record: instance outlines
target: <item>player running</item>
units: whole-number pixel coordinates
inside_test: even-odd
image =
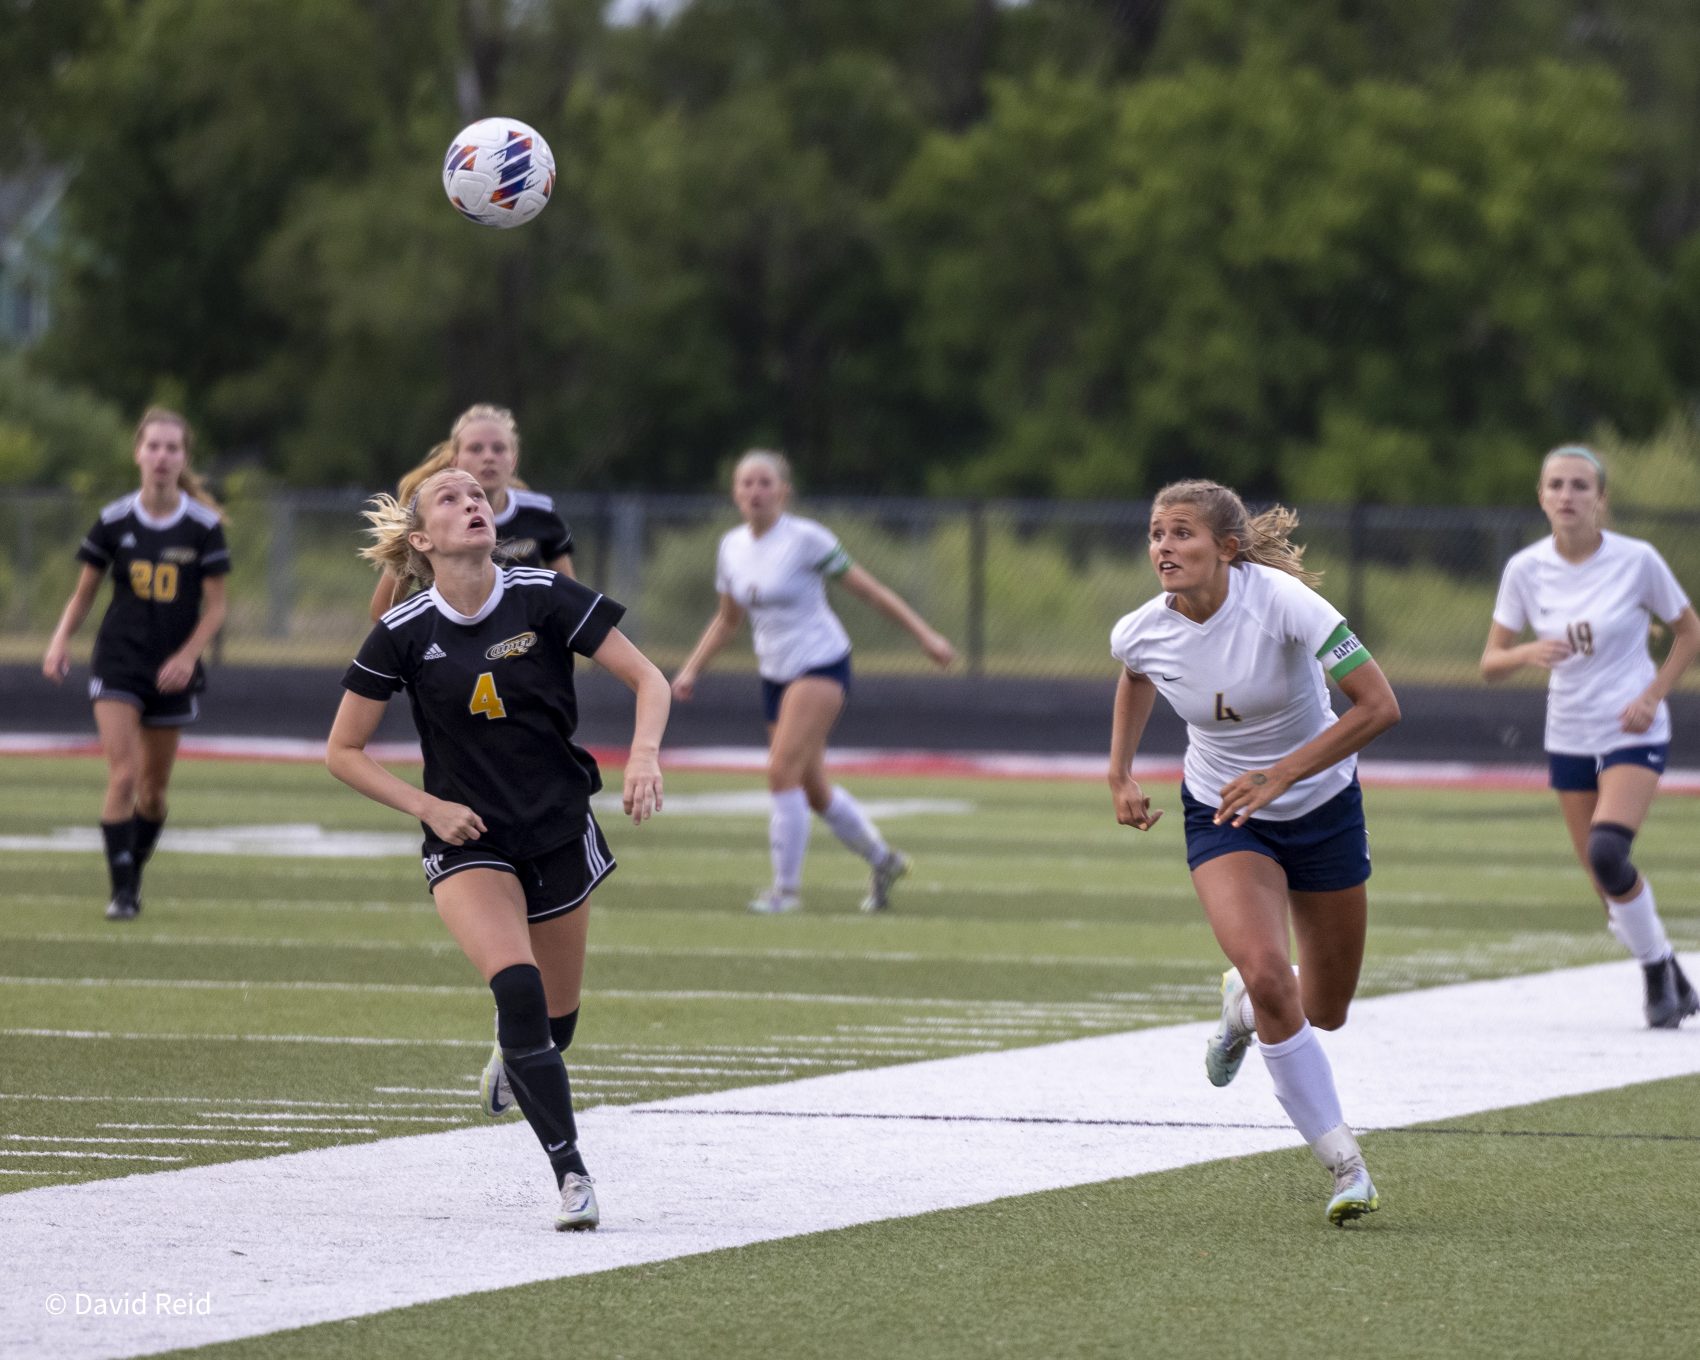
[[[1552,535],[1515,554],[1505,567],[1481,666],[1484,679],[1497,682],[1529,664],[1550,670],[1544,744],[1550,776],[1572,844],[1605,909],[1608,929],[1644,967],[1644,1015],[1650,1028],[1675,1028],[1700,1009],[1700,999],[1681,968],[1658,913],[1651,884],[1630,860],[1630,848],[1648,813],[1668,757],[1672,729],[1665,699],[1700,652],[1700,620],[1664,559],[1651,544],[1605,530],[1606,475],[1598,456],[1581,445],[1564,445],[1545,456],[1539,480],[1539,502],[1551,525]],[[1649,620],[1653,615],[1671,626],[1673,637],[1667,658],[1657,667],[1649,653]],[[1525,629],[1534,632],[1533,641],[1518,643]]]
[[[749,904],[751,911],[766,914],[790,912],[801,906],[800,881],[811,828],[810,810],[821,817],[839,840],[870,865],[870,884],[860,909],[870,913],[887,909],[894,884],[910,869],[908,857],[890,848],[855,798],[828,779],[825,769],[826,741],[846,702],[851,683],[850,638],[826,599],[825,580],[834,579],[908,631],[937,666],[948,667],[955,655],[952,645],[896,594],[851,559],[832,532],[816,522],[786,512],[792,489],[789,462],[779,453],[755,449],[738,460],[733,473],[733,499],[745,523],[722,537],[715,576],[720,603],[694,650],[673,679],[673,695],[683,702],[692,698],[699,675],[736,632],[747,612],[751,619],[769,741],[767,773],[772,805],[769,832],[772,883]]]
[[[385,495],[368,515],[375,541],[363,554],[396,577],[429,587],[383,615],[343,677],[344,694],[327,746],[327,766],[336,777],[377,802],[419,818],[424,829],[423,868],[441,919],[494,994],[502,1073],[554,1168],[562,1202],[554,1224],[561,1230],[596,1228],[600,1216],[592,1181],[578,1148],[569,1078],[562,1058],[578,1023],[591,891],[616,865],[588,802],[602,785],[595,760],[572,740],[578,720],[572,657],[590,656],[637,693],[634,735],[624,776],[623,807],[638,825],[661,807],[660,744],[670,704],[665,678],[617,628],[624,607],[552,570],[496,566],[494,516],[480,483],[468,472],[450,469],[426,479],[413,502],[403,505]],[[423,791],[383,769],[365,752],[392,694],[407,690],[424,757]]]
[[[1334,607],[1310,588],[1316,578],[1301,568],[1302,548],[1288,540],[1297,518],[1279,506],[1251,519],[1234,491],[1209,481],[1184,481],[1163,488],[1153,502],[1148,553],[1164,592],[1116,623],[1110,649],[1123,666],[1115,699],[1109,777],[1118,823],[1148,831],[1161,818],[1130,773],[1140,740],[1159,692],[1188,724],[1182,795],[1188,862],[1197,896],[1231,968],[1223,976],[1222,1018],[1206,1049],[1207,1078],[1218,1087],[1231,1082],[1256,1038],[1283,1108],[1335,1182],[1326,1216],[1337,1225],[1378,1209],[1379,1199],[1353,1132],[1344,1120],[1330,1064],[1315,1031],[1341,1028],[1357,986],[1364,948],[1370,863],[1355,753],[1400,719],[1398,703],[1383,673]],[[1330,707],[1324,671],[1352,703],[1338,719]],[[1297,942],[1299,967],[1292,968],[1288,932]]]
[[[183,727],[197,721],[205,676],[200,657],[224,623],[226,609],[225,577],[231,566],[219,508],[189,465],[192,431],[183,415],[151,407],[138,422],[133,451],[140,475],[140,489],[106,506],[76,552],[82,570],[45,653],[42,674],[57,685],[69,674],[69,643],[91,608],[103,578],[110,573],[115,587],[95,640],[88,692],[109,774],[100,820],[111,890],[106,919],[130,920],[141,912],[140,881],[167,816],[167,793]]]

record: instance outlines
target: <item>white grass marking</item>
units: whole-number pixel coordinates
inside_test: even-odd
[[[312,822],[204,827],[170,826],[160,838],[160,849],[168,853],[211,856],[257,856],[293,859],[332,859],[419,858],[422,844],[418,832],[332,831]],[[768,817],[771,805],[768,792],[739,790],[718,793],[674,794],[666,799],[667,817]],[[103,849],[98,828],[74,826],[57,828],[45,834],[0,836],[0,852],[84,853]],[[870,799],[862,804],[872,818],[885,821],[921,815],[971,815],[977,808],[973,802],[961,799],[926,798]],[[618,794],[595,798],[592,804],[606,815],[618,815],[621,801]]]
[[[0,1175],[25,1176],[41,1179],[51,1179],[60,1180],[79,1173],[41,1169],[43,1170],[25,1169],[0,1168]]]
[[[716,1003],[786,1003],[982,1011],[1031,1017],[1088,1015],[1117,1021],[1128,1017],[1127,1007],[1115,1004],[1083,1002],[1065,1003],[992,1001],[972,999],[703,990],[587,989],[586,996],[600,1000],[697,1001]],[[230,991],[268,990],[347,993],[390,993],[489,997],[487,987],[323,981],[294,979],[253,980],[86,977],[0,976],[0,986],[28,986]],[[466,1044],[488,1047],[487,1042],[468,1040],[426,1040],[418,1042]],[[383,1040],[375,1042],[415,1042],[410,1040]],[[96,1032],[87,1031],[85,1037],[96,1037]],[[35,1031],[0,1031],[4,1033],[23,1033]]]
[[[226,1139],[187,1139],[143,1137],[79,1136],[9,1133],[0,1136],[0,1138],[9,1142],[115,1145],[123,1146],[148,1145],[182,1146],[186,1145],[287,1147],[285,1142],[248,1142]]]
[[[205,1132],[229,1132],[228,1126],[212,1124],[149,1123],[100,1122],[94,1126],[101,1129]],[[325,1134],[331,1133],[374,1134],[379,1131],[374,1127],[352,1127],[333,1129],[322,1128],[302,1129],[292,1126],[244,1126],[239,1132],[275,1132]],[[184,1140],[238,1146],[257,1146],[283,1148],[291,1145],[287,1140],[243,1143],[236,1140],[217,1139],[213,1140]]]
[[[186,1157],[181,1156],[138,1154],[121,1154],[92,1151],[53,1150],[48,1151],[0,1149],[0,1158],[27,1158],[31,1157],[82,1160],[134,1161],[158,1163],[180,1163],[186,1161]]]
[[[0,1029],[0,1036],[31,1037],[85,1040],[104,1040],[269,1043],[401,1047],[452,1047],[488,1050],[488,1040],[456,1039],[415,1039],[357,1036],[344,1036],[169,1032],[124,1032],[11,1027]]]
[[[263,1333],[545,1279],[588,1273],[1298,1145],[1255,1062],[1232,1088],[1209,1088],[1198,1069],[1202,1022],[583,1112],[580,1133],[599,1180],[605,1225],[598,1234],[560,1238],[548,1230],[553,1185],[527,1127],[509,1123],[77,1185],[39,1187],[0,1198],[0,1240],[8,1241],[8,1288],[0,1297],[0,1333],[26,1353],[79,1357],[141,1354]],[[1361,1128],[1395,1127],[1700,1071],[1700,1035],[1648,1033],[1639,1022],[1639,977],[1631,964],[1615,964],[1361,1000],[1347,1028],[1324,1038],[1352,1120]],[[175,1291],[210,1291],[215,1306],[206,1318],[52,1318],[41,1305],[48,1293],[133,1291],[169,1283]],[[1504,1034],[1540,1033],[1544,1062],[1524,1062],[1503,1043]],[[866,1167],[901,1165],[902,1177],[868,1177]],[[1317,1172],[1317,1232],[1328,1185]],[[706,1166],[713,1176],[680,1176],[679,1168]],[[1400,1214],[1397,1185],[1388,1184],[1393,1216]]]
[[[295,1113],[287,1110],[269,1110],[254,1112],[210,1111],[203,1112],[203,1118],[236,1121],[266,1120],[300,1122],[350,1122],[357,1119],[366,1121],[436,1123],[443,1122],[440,1118],[433,1116],[402,1114],[389,1115],[372,1113],[364,1110],[356,1114]]]
[[[598,956],[648,958],[712,958],[893,964],[927,964],[967,962],[988,966],[1029,966],[1049,969],[1074,966],[1123,970],[1152,966],[1146,959],[1102,955],[938,953],[913,951],[667,946],[595,943],[591,951]],[[336,938],[310,938],[180,934],[164,932],[127,935],[120,944],[129,950],[139,946],[298,949],[325,951],[416,952],[438,955],[458,955],[460,947],[450,940],[395,941]],[[112,943],[115,939],[110,931],[9,933],[6,938],[19,942],[81,945]],[[81,901],[85,899],[64,897],[53,901]]]
[[[354,1118],[380,1117],[363,1113],[369,1110],[385,1111],[460,1108],[443,1102],[344,1102],[225,1096],[125,1095],[87,1095],[11,1092],[0,1092],[0,1100],[15,1100],[28,1102],[49,1101],[65,1103],[106,1103],[117,1102],[151,1104],[230,1105],[240,1104],[319,1109],[341,1109],[358,1112],[347,1117]]]

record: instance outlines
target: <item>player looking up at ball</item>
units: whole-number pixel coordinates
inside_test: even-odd
[[[499,539],[499,553],[505,564],[542,567],[573,577],[573,533],[556,511],[551,497],[529,490],[516,474],[521,438],[511,411],[491,404],[477,404],[459,414],[447,440],[435,446],[423,461],[400,480],[396,499],[408,504],[427,478],[447,468],[460,468],[472,474],[484,490],[492,510]],[[370,616],[375,623],[411,587],[386,571],[381,577],[371,601]]]
[[[90,610],[103,577],[110,575],[115,589],[95,639],[89,694],[109,774],[100,819],[111,889],[107,919],[130,920],[141,911],[140,882],[167,816],[167,795],[182,728],[196,721],[206,676],[200,658],[222,626],[226,611],[225,576],[231,568],[219,507],[190,466],[192,431],[184,416],[157,406],[144,412],[135,434],[132,452],[140,474],[140,489],[106,506],[76,551],[82,570],[43,658],[43,675],[57,685],[69,674],[69,642]]]
[[[451,468],[428,477],[408,504],[382,496],[369,516],[374,542],[363,554],[398,578],[415,580],[426,589],[384,614],[342,679],[345,692],[329,738],[326,763],[333,775],[373,800],[420,819],[424,833],[423,867],[439,916],[494,995],[501,1062],[508,1085],[552,1164],[561,1196],[557,1229],[595,1228],[600,1218],[595,1193],[580,1150],[563,1054],[577,1029],[591,891],[616,865],[589,805],[602,783],[595,759],[573,741],[578,716],[573,657],[591,657],[637,694],[634,732],[624,776],[622,807],[640,825],[662,805],[659,748],[671,702],[665,678],[617,628],[624,607],[554,571],[495,565],[495,516],[479,482],[466,471]],[[424,757],[423,790],[384,770],[366,751],[392,694],[407,690]]]
[[[1664,559],[1651,544],[1605,530],[1606,472],[1596,453],[1579,444],[1557,447],[1543,459],[1537,494],[1552,534],[1511,557],[1505,568],[1480,669],[1485,679],[1496,682],[1529,665],[1550,671],[1544,740],[1550,778],[1573,847],[1605,909],[1608,928],[1644,968],[1644,1017],[1651,1028],[1673,1028],[1700,1009],[1700,999],[1679,965],[1659,915],[1650,883],[1630,859],[1630,848],[1651,807],[1668,756],[1671,728],[1666,697],[1700,653],[1700,620]],[[1674,637],[1664,662],[1656,666],[1649,652],[1649,621],[1655,616],[1670,626]],[[1527,629],[1534,640],[1518,641]]]
[[[1147,548],[1163,592],[1115,624],[1110,651],[1123,666],[1116,692],[1108,776],[1118,823],[1149,831],[1159,819],[1130,770],[1154,702],[1161,693],[1188,725],[1182,798],[1188,863],[1198,900],[1231,968],[1222,977],[1222,1017],[1206,1048],[1206,1076],[1217,1087],[1232,1082],[1254,1038],[1258,1042],[1281,1105],[1334,1181],[1326,1216],[1338,1225],[1378,1209],[1379,1199],[1353,1132],[1344,1119],[1331,1068],[1316,1031],[1341,1028],[1356,990],[1364,951],[1370,864],[1355,753],[1399,720],[1399,705],[1384,675],[1336,609],[1311,588],[1316,578],[1302,568],[1302,549],[1288,539],[1297,519],[1280,506],[1252,518],[1235,492],[1211,481],[1182,481],[1161,489],[1152,508]],[[1352,706],[1338,719],[1330,707],[1325,676],[1333,678]],[[1297,943],[1298,968],[1292,967],[1288,932]]]

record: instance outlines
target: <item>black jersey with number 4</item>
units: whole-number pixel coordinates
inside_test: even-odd
[[[229,572],[230,560],[218,512],[182,492],[177,508],[162,520],[144,512],[139,491],[106,506],[76,552],[78,560],[111,573],[115,592],[99,627],[94,650],[94,673],[110,681],[131,676],[151,684],[159,666],[191,636],[200,617],[204,579]],[[191,688],[201,688],[202,673],[198,663]]]
[[[595,760],[572,740],[578,720],[572,654],[592,656],[624,614],[624,607],[567,577],[540,568],[500,568],[492,594],[475,616],[458,614],[433,587],[388,611],[369,635],[341,682],[352,693],[383,702],[404,687],[408,693],[424,756],[424,787],[432,796],[471,807],[487,827],[476,843],[515,858],[530,858],[584,834],[591,795],[602,787]],[[448,848],[425,826],[425,854]]]
[[[556,511],[552,498],[542,493],[510,488],[506,505],[494,516],[494,526],[499,540],[498,557],[504,565],[546,567],[561,556],[574,553],[573,532]]]

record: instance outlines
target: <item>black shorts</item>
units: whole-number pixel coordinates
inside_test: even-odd
[[[121,701],[140,710],[142,726],[152,728],[184,726],[194,723],[199,717],[198,695],[192,682],[190,688],[171,694],[160,693],[152,682],[133,677],[106,678],[95,676],[89,680],[89,701]]]
[[[525,894],[527,922],[538,923],[571,912],[586,900],[593,889],[617,866],[598,825],[592,816],[582,836],[531,858],[519,859],[496,853],[473,842],[423,856],[422,863],[429,891],[451,876],[468,869],[482,868],[515,874]]]

